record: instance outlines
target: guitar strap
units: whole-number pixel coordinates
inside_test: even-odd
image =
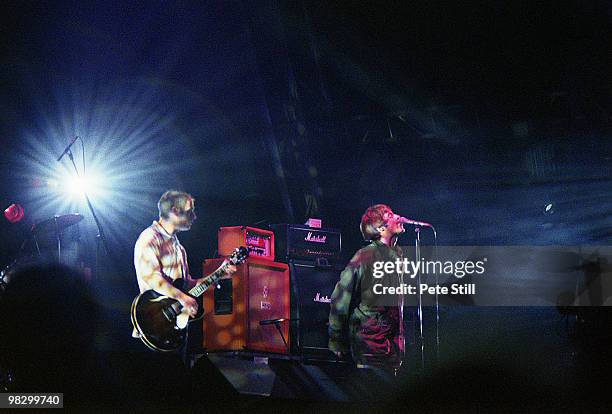
[[[177,263],[180,267],[180,274],[183,281],[186,285],[186,277],[185,273],[186,263],[183,250],[177,237],[174,234],[173,238],[174,238],[173,242],[175,251],[175,256]],[[179,257],[179,253],[180,255],[180,260]]]

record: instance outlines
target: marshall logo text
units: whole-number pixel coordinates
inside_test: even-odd
[[[327,236],[325,235],[320,236],[318,235],[313,235],[313,233],[312,232],[308,232],[304,240],[306,241],[318,243],[326,243]]]
[[[331,303],[331,298],[327,296],[321,296],[319,292],[318,291],[316,295],[313,300],[313,301],[317,302],[326,303]]]

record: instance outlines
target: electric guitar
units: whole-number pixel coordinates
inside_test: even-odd
[[[202,318],[204,309],[199,309],[195,317],[190,317],[179,301],[160,294],[152,289],[142,293],[135,298],[131,307],[131,318],[134,328],[139,332],[141,341],[152,350],[166,352],[177,350],[185,343],[188,323]],[[225,273],[226,268],[231,264],[237,265],[245,261],[249,254],[247,248],[239,246],[222,266],[211,274],[204,278],[204,281],[188,291],[182,288],[183,280],[179,278],[173,282],[174,286],[194,298],[201,296],[207,289],[215,284]]]

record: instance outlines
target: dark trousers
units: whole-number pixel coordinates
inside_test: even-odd
[[[189,327],[187,327],[186,330],[185,336],[185,340],[184,344],[175,352],[179,355],[183,363],[188,369],[191,368],[191,356],[189,352],[189,337],[188,330],[189,332]]]

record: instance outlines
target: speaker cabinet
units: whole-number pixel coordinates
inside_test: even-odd
[[[221,278],[215,287],[208,290],[203,296],[204,315],[203,322],[203,346],[208,351],[238,351],[247,350],[280,353],[285,354],[289,352],[279,332],[274,324],[260,326],[261,321],[290,317],[290,300],[289,269],[287,264],[273,262],[266,258],[250,257],[238,267],[238,271],[230,278]],[[210,274],[220,266],[224,258],[206,260],[203,265],[205,275]],[[280,324],[281,331],[289,346],[291,342],[289,335],[289,322],[285,321]]]
[[[293,345],[293,351],[303,354],[314,354],[326,357],[330,356],[328,348],[328,322],[332,292],[339,279],[341,270],[338,266],[317,266],[315,262],[308,261],[289,260],[292,287],[291,294],[291,317],[298,322],[292,324],[291,336]]]

